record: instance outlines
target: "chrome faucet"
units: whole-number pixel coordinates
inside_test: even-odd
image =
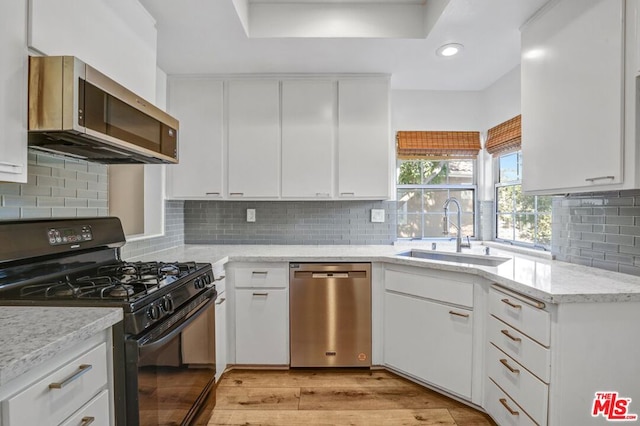
[[[459,203],[457,199],[453,197],[449,197],[445,202],[443,207],[444,211],[443,226],[443,234],[448,236],[449,232],[449,227],[450,225],[448,215],[448,210],[449,204],[453,202],[457,207],[457,223],[453,226],[457,229],[456,244],[456,252],[461,252],[461,248],[464,247],[469,248],[470,244],[469,237],[467,237],[467,243],[463,244],[462,242],[461,225],[461,208]]]

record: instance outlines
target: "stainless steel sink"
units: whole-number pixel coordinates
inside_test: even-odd
[[[406,252],[397,253],[399,255],[408,257],[441,261],[488,266],[497,266],[511,259],[508,258],[486,255],[477,255],[462,253],[457,253],[421,250],[414,249]]]

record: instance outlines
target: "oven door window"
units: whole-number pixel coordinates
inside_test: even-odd
[[[198,316],[180,331],[180,327],[152,343],[147,343],[139,347],[138,372],[138,401],[140,425],[179,425],[188,423],[200,410],[213,386],[215,374],[215,311],[213,303],[208,303],[206,307],[198,310]]]

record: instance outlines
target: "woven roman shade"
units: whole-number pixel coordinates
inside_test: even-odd
[[[517,116],[498,125],[488,130],[488,134],[486,144],[486,150],[493,155],[519,150],[521,146],[521,115]]]
[[[399,159],[419,159],[423,158],[436,159],[461,159],[468,158],[475,159],[481,149],[479,132],[465,131],[398,131],[396,136],[397,142],[397,155]]]

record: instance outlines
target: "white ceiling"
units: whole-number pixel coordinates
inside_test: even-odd
[[[231,0],[139,0],[157,20],[158,36],[158,64],[168,74],[306,73],[386,73],[392,75],[392,89],[445,90],[483,90],[520,63],[520,26],[548,0],[451,0],[426,39],[338,38],[248,38]],[[461,55],[449,58],[436,57],[435,50],[441,45],[450,42],[462,43],[465,47]],[[396,4],[422,4],[423,0],[351,0],[350,3],[370,2]],[[281,0],[250,0],[257,3],[286,3]],[[318,3],[318,0],[295,0],[304,3]],[[339,4],[340,0],[323,0]]]

